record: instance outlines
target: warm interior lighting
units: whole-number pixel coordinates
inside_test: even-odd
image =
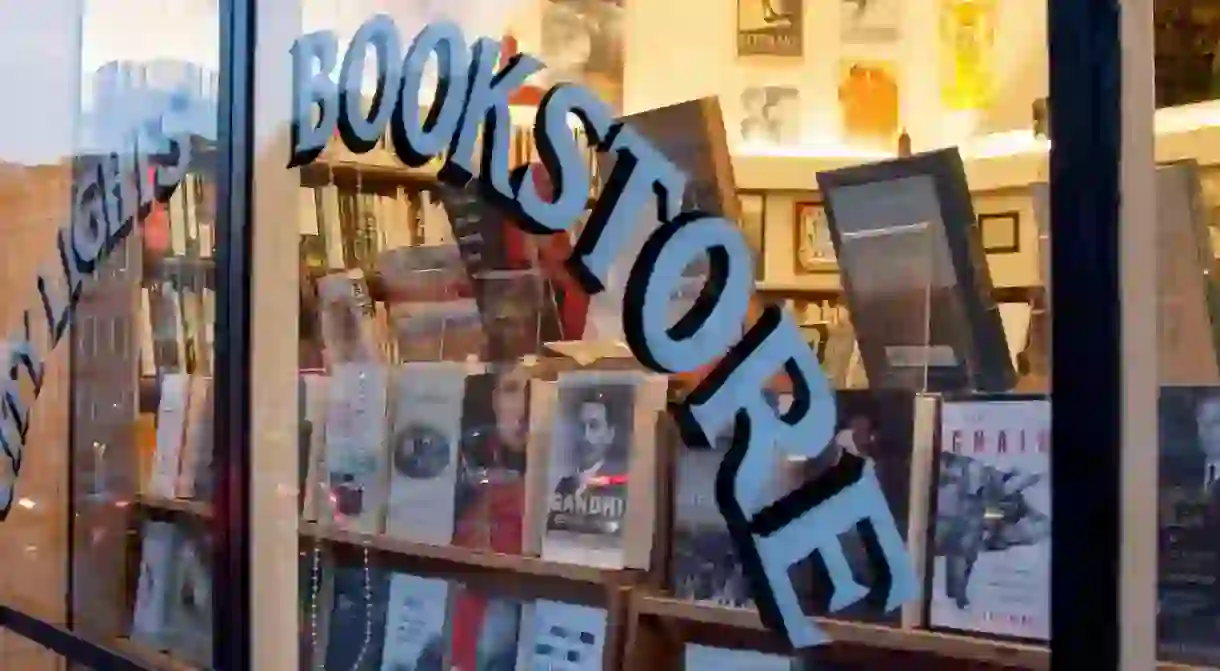
[[[36,507],[36,503],[32,499],[26,498],[21,498],[16,502],[19,506],[28,510],[32,510]]]

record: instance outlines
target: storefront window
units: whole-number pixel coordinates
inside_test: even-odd
[[[789,315],[809,370],[820,370],[812,399],[837,408],[767,457],[748,516],[789,494],[788,507],[820,479],[856,464],[877,487],[870,523],[844,537],[841,566],[820,555],[798,561],[788,574],[800,610],[840,642],[800,657],[877,669],[914,656],[929,668],[966,668],[1005,659],[1044,665],[1050,633],[1050,376],[1048,276],[1048,69],[1045,7],[986,0],[916,3],[702,3],[533,0],[507,4],[259,3],[252,355],[258,444],[253,485],[264,514],[253,517],[255,658],[260,668],[431,668],[532,668],[561,659],[572,668],[676,668],[678,664],[794,664],[766,627],[718,498],[714,480],[731,442],[733,406],[703,438],[681,432],[665,408],[707,382],[720,357],[668,376],[647,367],[625,311],[632,267],[659,221],[648,196],[638,214],[614,219],[606,206],[625,185],[628,163],[598,120],[550,120],[559,145],[541,141],[535,123],[553,84],[575,82],[601,101],[596,108],[659,151],[690,180],[667,204],[727,218],[753,264],[749,311],[710,329],[728,346],[773,316]],[[437,98],[465,86],[436,87],[439,66],[479,82],[478,51],[492,50],[500,67],[537,59],[547,68],[505,78],[519,85],[474,140],[421,137],[419,128],[456,128]],[[593,286],[568,257],[590,255],[596,227],[631,226]],[[698,306],[715,263],[689,263],[670,298],[671,325]],[[546,202],[588,188],[545,234],[512,194],[528,188]],[[778,365],[763,372],[770,413],[788,412],[805,378]],[[454,31],[462,41],[443,66],[408,50]],[[870,561],[905,543],[909,557],[886,579]],[[388,54],[389,90],[379,98],[377,62]],[[926,646],[930,629],[948,633],[944,649]],[[455,162],[475,176],[468,186],[453,178]],[[752,641],[750,651],[725,649],[728,640]],[[845,590],[847,573],[862,585],[854,597]],[[581,171],[560,174],[555,154]],[[878,645],[872,632],[890,630],[892,643]],[[283,336],[296,323],[298,348]],[[478,127],[479,109],[461,122]]]
[[[9,98],[0,135],[3,295],[0,311],[6,365],[16,385],[5,387],[3,477],[0,606],[49,625],[62,634],[151,666],[169,659],[201,668],[211,665],[213,593],[209,520],[213,490],[210,389],[215,348],[215,164],[219,23],[215,2],[137,3],[90,0],[83,2],[3,3],[3,67]],[[65,669],[62,650],[52,654],[15,632],[0,642],[5,669]]]

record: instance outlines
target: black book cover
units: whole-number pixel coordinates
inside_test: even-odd
[[[871,462],[901,536],[906,540],[914,439],[915,393],[902,390],[841,390],[836,392],[837,417],[834,439],[820,458],[797,465],[789,482],[793,487],[817,477],[844,459],[860,459]],[[898,624],[901,611],[883,612],[889,589],[888,576],[874,575],[867,558],[862,534],[868,533],[862,526],[839,536],[856,582],[870,590],[869,597],[838,612],[828,613],[827,608],[831,595],[826,589],[831,584],[823,562],[816,554],[797,565],[791,572],[807,613],[856,620]]]
[[[1159,536],[1157,631],[1158,657],[1163,660],[1189,664],[1220,665],[1220,495],[1220,389],[1193,387],[1167,387],[1162,389],[1159,404],[1159,437],[1160,441],[1158,514]]]
[[[343,669],[353,671],[380,671],[386,623],[390,574],[376,566],[346,565],[333,567],[330,572],[333,586],[331,611],[329,617],[325,656],[326,668]]]

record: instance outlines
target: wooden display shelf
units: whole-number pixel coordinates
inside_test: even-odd
[[[615,570],[548,561],[535,557],[484,552],[450,545],[432,545],[379,535],[364,534],[324,527],[314,523],[302,523],[300,536],[332,544],[362,548],[366,547],[378,552],[406,557],[436,564],[438,570],[465,571],[473,570],[506,575],[519,575],[555,579],[570,583],[608,587],[627,586],[638,583],[642,578],[642,572],[629,570]]]
[[[211,519],[213,515],[212,505],[207,502],[164,497],[142,494],[137,497],[137,505],[146,508],[173,514],[189,516],[202,519]]]
[[[324,157],[300,168],[303,181],[311,185],[330,183],[339,183],[348,184],[358,180],[384,184],[388,183],[429,186],[435,184],[437,179],[437,168],[430,166],[415,168],[386,162],[368,161]]]
[[[919,630],[905,630],[889,626],[846,621],[819,617],[814,621],[837,643],[892,652],[924,654],[1005,668],[1034,669],[1049,669],[1049,650],[1044,646]],[[704,628],[728,637],[730,632],[768,635],[757,614],[750,610],[709,606],[673,598],[647,595],[637,595],[633,607],[638,618],[657,618],[663,627],[671,627],[678,630]]]

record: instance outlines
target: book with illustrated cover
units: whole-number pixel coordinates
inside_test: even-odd
[[[543,344],[549,337],[559,333],[556,308],[547,301],[551,297],[541,273],[528,271],[496,271],[484,273],[475,278],[476,288],[482,298],[483,325],[487,335],[488,361],[515,361],[526,355],[541,354]]]
[[[171,524],[163,522],[145,522],[143,529],[139,573],[131,633],[131,638],[155,650],[167,650],[172,641],[169,619],[175,581],[174,568],[174,558],[177,551],[178,539],[177,532]]]
[[[393,412],[391,416],[389,501],[386,528],[387,534],[414,541],[440,545],[449,544],[453,538],[458,446],[462,440],[462,410],[468,367],[462,363],[407,363],[395,370],[392,381]]]
[[[153,495],[168,498],[175,497],[182,460],[183,446],[186,436],[188,411],[191,391],[190,376],[183,374],[170,374],[162,377],[160,397],[158,403],[156,429],[156,448],[146,492]]]
[[[376,364],[345,364],[334,368],[329,384],[329,405],[327,409],[325,430],[326,442],[323,479],[324,495],[320,497],[319,521],[362,533],[381,533],[383,524],[386,500],[388,453],[386,445],[388,374],[384,366]]]
[[[818,188],[826,197],[825,209],[846,296],[870,387],[938,392],[1009,391],[1016,383],[1016,372],[1009,354],[961,158],[956,149],[945,149],[884,162],[817,173]]]
[[[637,517],[631,520],[631,496],[639,495],[638,504],[648,504],[656,472],[641,468],[655,443],[652,433],[657,414],[648,410],[654,402],[649,375],[632,372],[570,372],[559,375],[553,407],[549,411],[545,488],[546,514],[540,555],[547,560],[620,569],[648,559],[639,554],[642,539],[651,547],[651,531],[643,538],[624,529],[630,524],[643,522]]]
[[[488,596],[467,587],[460,587],[457,595],[453,620],[450,671],[515,671],[518,657],[518,642],[521,623],[522,605],[518,600]]]
[[[1159,403],[1159,426],[1158,549],[1157,650],[1159,660],[1210,667],[1220,663],[1220,587],[1216,579],[1220,566],[1220,389],[1212,387],[1162,387]]]
[[[789,463],[785,488],[814,480],[844,460],[860,460],[872,466],[900,535],[905,539],[912,557],[922,557],[930,502],[931,472],[935,449],[937,399],[902,390],[839,390],[835,395],[837,417],[834,437],[825,452],[816,460]],[[865,545],[870,530],[863,525],[839,535],[856,583],[870,590],[866,598],[839,611],[828,612],[830,579],[820,555],[812,556],[791,569],[805,612],[852,620],[891,623],[918,616],[919,608],[913,607],[886,613],[884,607],[889,588],[889,576],[876,574],[870,564]]]
[[[524,607],[521,623],[516,670],[521,671],[600,671],[603,667],[605,641],[607,633],[608,614],[605,609],[546,600],[538,600]]]
[[[1050,632],[1049,583],[1051,530],[1050,501],[1050,401],[1043,399],[945,402],[942,406],[935,515],[930,532],[932,574],[928,624],[935,627],[1047,641]]]
[[[720,465],[731,444],[731,429],[716,437],[710,446],[679,445],[674,485],[674,519],[671,540],[671,589],[677,598],[729,607],[753,608],[753,600],[730,535],[715,498],[715,482]],[[676,442],[681,442],[675,430],[670,432]]]
[[[173,563],[173,580],[171,590],[169,610],[170,646],[176,656],[202,668],[212,667],[213,646],[212,549],[205,530],[178,530],[179,541],[176,545]]]
[[[390,573],[377,566],[344,566],[333,566],[329,571],[331,605],[326,624],[325,668],[349,671],[381,671],[387,628],[387,611],[391,578]]]
[[[421,577],[395,572],[389,580],[388,604],[386,610],[386,625],[380,671],[447,671],[445,656],[447,611],[450,587],[445,580]]]
[[[325,276],[318,281],[319,318],[326,362],[331,367],[345,363],[381,361],[382,346],[374,316],[373,306],[363,272],[358,269]]]

